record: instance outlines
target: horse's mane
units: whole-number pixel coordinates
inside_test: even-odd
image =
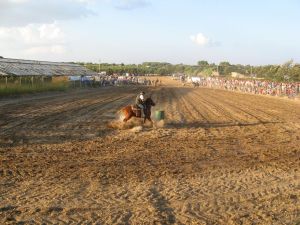
[[[145,103],[150,102],[148,101],[153,101],[151,97],[152,96],[148,97],[145,99]]]

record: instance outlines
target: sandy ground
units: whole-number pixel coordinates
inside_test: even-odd
[[[184,224],[300,224],[300,103],[295,101],[201,88],[182,87],[175,81],[164,79],[163,86],[145,88],[146,93],[151,93],[157,105],[154,109],[163,109],[166,113],[166,120],[152,128],[148,125],[138,132],[127,129],[120,130],[108,128],[107,124],[115,119],[115,113],[123,106],[131,103],[142,87],[114,87],[37,95],[20,98],[0,99],[0,224]]]

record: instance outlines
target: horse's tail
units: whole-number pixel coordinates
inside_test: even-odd
[[[122,112],[123,108],[119,109],[116,113],[116,114],[120,114]]]
[[[125,108],[122,108],[118,110],[115,115],[116,120],[123,120],[124,115],[123,110]]]
[[[122,114],[124,110],[124,107],[120,109],[115,113],[118,115]]]
[[[127,106],[122,108],[116,112],[116,115],[118,119],[123,121],[125,118],[129,118],[127,117],[132,114],[131,110],[132,112],[131,106]]]

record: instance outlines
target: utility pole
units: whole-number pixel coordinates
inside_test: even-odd
[[[99,64],[98,71],[100,75],[101,63],[101,59],[99,59]]]

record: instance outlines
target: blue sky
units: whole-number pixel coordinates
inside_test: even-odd
[[[296,0],[247,0],[153,0],[54,0],[50,1],[40,0],[0,0],[0,55],[6,57],[58,61],[79,61],[119,63],[140,63],[146,61],[159,61],[177,63],[195,64],[200,60],[218,63],[223,60],[233,63],[260,65],[265,64],[280,64],[292,59],[296,62],[300,63],[300,1]]]

